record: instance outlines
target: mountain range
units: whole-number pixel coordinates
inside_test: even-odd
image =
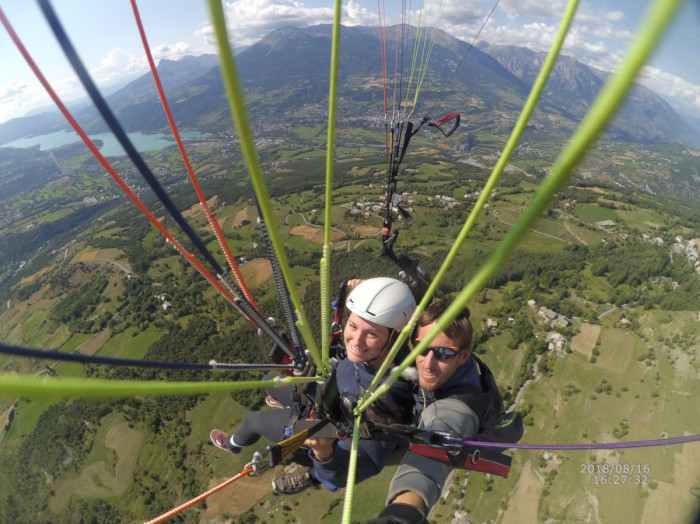
[[[512,126],[546,55],[523,48],[482,43],[475,47],[438,30],[420,98],[424,105],[417,105],[414,112],[436,111],[435,117],[455,109],[474,121],[497,121]],[[330,61],[331,25],[320,25],[303,29],[280,28],[237,55],[237,65],[245,92],[246,102],[253,123],[272,123],[291,119],[324,122],[326,118]],[[176,119],[182,128],[218,132],[232,126],[216,55],[188,56],[180,61],[161,60],[158,69]],[[383,99],[379,34],[375,27],[344,27],[341,38],[338,118],[383,119]],[[651,144],[677,143],[693,146],[700,145],[700,134],[662,99],[646,87],[637,85],[605,133],[612,140]],[[569,57],[559,57],[533,121],[545,126],[555,121],[569,130],[576,126],[602,87],[608,74],[585,65]],[[126,129],[130,131],[155,132],[168,128],[150,74],[146,74],[106,98]],[[56,111],[11,120],[0,125],[0,145],[21,137],[69,129],[64,120]],[[107,129],[92,106],[75,108],[75,117],[88,132],[102,132]],[[386,40],[386,56],[400,56],[408,64],[413,46],[412,35],[397,55],[393,40]]]

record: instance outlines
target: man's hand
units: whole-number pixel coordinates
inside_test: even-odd
[[[391,503],[382,510],[378,517],[364,522],[361,524],[427,524],[427,520],[424,513],[417,507],[409,504],[397,503]]]
[[[423,513],[427,513],[427,508],[424,500],[422,496],[415,492],[409,491],[404,491],[399,494],[394,498],[392,499],[391,503],[398,503],[407,504],[419,508]]]
[[[330,438],[321,438],[311,437],[305,440],[304,444],[312,450],[313,454],[319,462],[324,462],[330,459],[333,455],[334,449],[333,445],[336,439]]]

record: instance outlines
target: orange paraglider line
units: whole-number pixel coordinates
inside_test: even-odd
[[[237,283],[250,303],[258,310],[250,291],[243,278],[218,222],[212,212],[201,189],[199,182],[195,174],[165,94],[150,48],[137,5],[136,0],[131,0],[134,16],[149,65],[166,117],[170,126],[189,177],[211,227],[221,247],[229,266],[233,272]]]
[[[254,471],[254,467],[252,465],[248,465],[245,469],[233,477],[215,487],[183,504],[145,523],[146,524],[157,524],[169,519],[181,512],[189,508],[213,494]]]

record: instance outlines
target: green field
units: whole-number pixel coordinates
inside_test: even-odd
[[[594,204],[578,204],[574,211],[576,215],[586,222],[593,224],[600,221],[609,220],[618,221],[620,220],[620,216],[615,210],[598,206]]]
[[[19,398],[16,402],[16,413],[15,417],[16,423],[13,423],[5,438],[9,441],[19,437],[30,435],[34,429],[37,423],[39,418],[49,407],[57,402],[57,400],[44,398],[30,399]]]
[[[74,350],[82,344],[91,338],[91,336],[87,334],[73,334],[69,340],[64,343],[61,347],[61,351],[70,352]]]
[[[674,214],[674,206],[631,204],[621,192],[577,188],[539,219],[514,254],[522,264],[507,268],[506,282],[478,293],[469,303],[482,357],[491,366],[504,392],[513,397],[524,383],[517,408],[528,412],[524,442],[541,444],[594,443],[660,438],[698,432],[694,416],[699,410],[697,311],[663,310],[655,304],[610,304],[619,289],[639,291],[639,300],[667,285],[671,297],[671,279],[685,279],[676,294],[693,282],[677,264],[636,284],[611,285],[606,269],[595,274],[592,259],[572,270],[568,264],[573,257],[594,257],[607,245],[640,241],[641,233],[653,231],[667,239],[692,232]],[[255,330],[163,242],[156,230],[128,217],[125,206],[80,231],[67,251],[59,250],[28,272],[25,284],[11,287],[12,296],[1,317],[3,340],[67,352],[109,336],[97,355],[142,359],[152,347],[173,352],[162,358],[203,361],[248,348],[257,358],[267,343],[250,337],[250,348],[235,345]],[[181,398],[136,398],[120,403],[87,432],[82,444],[89,452],[80,464],[44,474],[42,519],[58,521],[66,514],[68,501],[94,503],[93,495],[137,521],[151,518],[233,476],[268,442],[263,440],[241,455],[224,454],[209,443],[209,432],[214,426],[230,432],[240,424],[250,405],[262,405],[262,392],[249,395],[205,394],[173,412]],[[613,451],[552,451],[509,450],[514,465],[508,480],[457,471],[446,500],[439,503],[432,522],[451,522],[457,509],[471,522],[680,522],[689,514],[700,479],[690,466],[700,460],[695,446]],[[317,280],[325,198],[316,190],[323,152],[312,142],[325,139],[324,125],[294,128],[301,143],[292,147],[281,143],[265,151],[269,181],[279,194],[270,201],[280,237],[292,261],[291,278],[317,329]],[[486,171],[453,159],[437,162],[429,160],[438,147],[420,138],[421,155],[402,177],[402,206],[411,206],[413,226],[397,219],[394,225],[401,230],[396,250],[418,258],[435,273],[474,205],[464,194],[480,188]],[[334,280],[376,269],[366,267],[380,252],[380,239],[370,233],[382,226],[382,217],[372,213],[351,216],[341,202],[382,204],[386,181],[377,152],[360,147],[339,148],[331,218],[333,227],[350,236],[337,240],[330,263]],[[270,481],[282,467],[256,478],[247,478],[182,516],[182,522],[338,523],[345,491],[335,494],[320,489],[285,498],[270,493]],[[504,176],[503,184],[480,215],[441,286],[440,293],[453,296],[465,285],[512,227],[533,196],[536,180],[519,173]],[[523,320],[537,345],[550,329],[526,304],[528,297],[565,312],[573,324],[563,332],[569,341],[585,322],[601,327],[595,362],[575,353],[543,354],[533,372],[531,341],[517,343],[513,319]],[[255,260],[265,256],[254,206],[229,184],[209,179],[220,204],[213,207],[235,256]],[[25,436],[31,439],[40,419],[56,401],[18,399],[14,422],[0,444],[0,464],[21,452]],[[127,376],[163,380],[243,380],[248,375],[150,373],[110,368],[100,370],[73,363],[57,363],[52,370],[59,377]],[[602,486],[581,465],[626,464],[650,464],[649,483],[643,486]],[[394,466],[356,488],[352,519],[373,518],[383,504]],[[108,279],[90,313],[60,326],[50,319],[65,299],[78,297],[100,275]],[[265,312],[277,307],[278,298],[269,277],[251,289]],[[225,261],[201,211],[190,220],[222,266]],[[6,371],[45,374],[44,363],[2,357],[0,363]],[[223,167],[238,174],[241,165],[214,160],[198,162],[205,178]],[[376,130],[340,130],[340,135],[349,142],[377,139]],[[179,205],[188,210],[194,201],[188,189],[175,184]],[[484,137],[483,151],[496,152],[502,145],[496,135]],[[165,313],[155,296],[163,291],[175,307]],[[599,220],[614,220],[619,226],[608,232],[594,226]],[[433,197],[451,194],[459,203],[452,209]],[[176,159],[171,152],[158,156],[157,165],[170,166]],[[125,437],[121,448],[108,444],[112,430]],[[197,329],[210,323],[217,329],[199,339]],[[245,209],[248,222],[233,228],[234,218]],[[55,186],[41,200],[70,193]],[[53,210],[42,215],[43,222],[65,216]],[[106,260],[134,268],[132,277]],[[311,161],[314,169],[297,176],[304,161]],[[500,326],[487,332],[487,318],[495,318]],[[11,485],[9,468],[0,485]],[[121,472],[119,465],[133,464],[133,471]],[[385,273],[394,275],[395,267],[386,263]],[[351,265],[343,257],[359,254]],[[354,238],[357,230],[372,238]],[[667,500],[672,511],[662,511]],[[622,318],[633,321],[623,328]]]
[[[144,331],[139,331],[136,329],[129,329],[112,337],[100,350],[100,355],[130,359],[135,359],[142,358],[148,348],[164,334],[156,328],[150,328]]]
[[[666,219],[660,214],[651,210],[639,210],[627,211],[622,210],[617,212],[621,218],[626,224],[643,232],[655,231],[666,225]]]

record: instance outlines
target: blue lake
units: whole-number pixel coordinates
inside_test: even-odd
[[[80,137],[74,132],[59,131],[54,133],[23,138],[1,145],[0,147],[27,148],[39,145],[41,151],[46,151],[77,142],[81,142]],[[145,134],[138,132],[127,134],[137,150],[141,152],[158,150],[177,145],[173,137],[160,134]],[[106,157],[122,156],[126,154],[114,135],[110,133],[89,135],[92,140],[101,140],[103,144],[99,151]],[[181,132],[182,140],[195,139],[205,137],[206,133],[196,132]]]

